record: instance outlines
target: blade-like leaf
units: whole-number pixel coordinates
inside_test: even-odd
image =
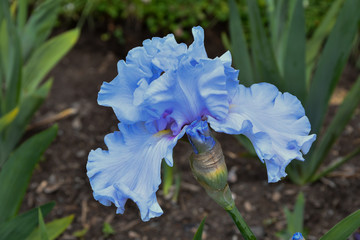
[[[286,1],[282,0],[276,0],[278,1],[272,0],[268,0],[266,6],[267,4],[267,8],[269,17],[270,26],[271,38],[274,50],[275,49],[277,48],[275,47],[278,43],[281,37],[281,33],[284,27],[285,27],[286,19],[286,8],[287,6]]]
[[[13,150],[20,140],[22,136],[25,131],[27,125],[31,119],[33,115],[47,96],[52,84],[52,79],[50,79],[39,88],[35,93],[31,95],[26,97],[20,106],[19,113],[15,119],[6,129],[6,130],[0,133],[0,170],[3,165],[8,158],[9,155]]]
[[[20,215],[19,215],[7,222],[0,224],[0,240],[22,240],[26,238],[35,228],[38,224],[38,209],[34,208]],[[56,203],[52,202],[41,206],[40,207],[43,215],[47,215],[51,210]]]
[[[167,196],[169,193],[170,187],[172,186],[174,177],[173,176],[173,167],[168,166],[165,161],[163,161],[162,166],[163,173],[163,177],[162,186],[164,195]]]
[[[35,51],[27,63],[24,68],[23,75],[24,76],[23,83],[23,87],[27,94],[28,94],[34,91],[45,76],[55,65],[71,48],[75,44],[77,40],[79,35],[79,29],[75,29],[66,32],[53,38],[49,40]]]
[[[21,0],[23,1],[18,1],[19,5],[18,7],[17,20],[17,25],[19,30],[22,31],[24,26],[26,22],[27,17],[28,5],[28,0]]]
[[[359,154],[360,154],[360,147],[359,147],[355,149],[355,150],[343,157],[341,157],[336,160],[322,170],[321,171],[321,172],[312,177],[310,181],[313,182],[314,182],[325,176],[339,167],[351,159]]]
[[[336,85],[348,58],[352,45],[352,43],[357,32],[358,23],[360,16],[358,9],[360,9],[360,1],[356,0],[346,0],[340,12],[335,25],[324,48],[323,52],[320,58],[310,89],[308,98],[305,105],[306,111],[312,126],[313,132],[318,133],[324,119],[328,105],[329,99]]]
[[[8,161],[4,165],[0,172],[0,200],[1,204],[0,213],[0,224],[15,216],[20,206],[27,188],[27,186],[35,166],[44,152],[56,136],[58,127],[54,126],[32,137],[19,146],[11,155]]]
[[[306,34],[305,29],[305,25],[304,10],[302,4],[302,0],[296,0],[296,4],[290,4],[290,22],[288,31],[288,35],[285,41],[286,50],[284,58],[284,82],[286,91],[291,93],[298,97],[301,101],[305,99],[306,94],[305,73],[305,43],[306,41],[305,36]]]
[[[17,29],[11,19],[8,17],[3,20],[0,24],[0,69],[2,77],[2,82],[1,91],[4,87],[5,93],[3,98],[2,96],[1,109],[1,114],[6,113],[17,106],[20,95],[21,79],[21,69],[22,63],[19,37],[17,33]]]
[[[316,151],[312,152],[311,158],[302,165],[304,170],[304,177],[308,179],[312,177],[326,157],[332,146],[336,140],[341,134],[343,130],[351,118],[355,110],[360,103],[360,77],[358,77],[356,83],[352,87],[343,102],[340,106],[335,116],[326,131],[321,141],[316,147]]]
[[[230,17],[229,22],[229,26],[231,41],[231,51],[234,63],[235,68],[240,69],[239,76],[241,83],[247,86],[249,86],[254,83],[253,72],[251,61],[248,50],[247,44],[245,39],[242,25],[237,6],[234,0],[229,0]]]
[[[199,226],[195,235],[194,236],[193,240],[202,240],[202,235],[205,222],[206,218],[206,215],[201,222]]]
[[[285,50],[286,46],[285,41],[287,38],[288,32],[287,19],[289,4],[289,2],[284,0],[271,0],[267,1],[268,13],[269,17],[270,27],[271,41],[275,56],[281,75],[283,75],[283,67]]]
[[[64,232],[71,223],[73,221],[74,215],[69,215],[69,216],[59,219],[54,220],[51,222],[46,224],[46,230],[48,234],[49,239],[52,240],[56,239],[59,236]],[[38,240],[39,232],[39,228],[36,228],[27,239],[28,240]]]
[[[2,117],[0,119],[0,132],[14,120],[17,115],[19,111],[19,108],[18,107],[14,109]]]
[[[39,229],[39,239],[44,240],[49,240],[49,239],[46,228],[45,223],[43,219],[42,212],[40,208],[38,208],[38,213]]]
[[[303,232],[303,228],[304,214],[305,201],[304,194],[300,192],[297,197],[293,212],[292,212],[287,208],[285,207],[284,211],[286,218],[287,226],[286,230],[282,231],[282,232],[277,234],[280,238],[286,240],[290,239],[292,235],[296,232]]]
[[[307,86],[310,82],[310,79],[315,63],[316,58],[320,51],[322,44],[325,39],[329,34],[334,25],[338,14],[342,4],[343,4],[344,0],[337,0],[332,3],[331,8],[330,8],[310,39],[307,43],[306,54],[306,72]]]
[[[32,13],[27,23],[24,28],[23,32],[21,33],[22,39],[23,58],[26,62],[28,58],[31,54],[33,50],[42,44],[48,37],[50,33],[56,22],[57,16],[61,6],[59,0],[46,0],[39,5]]]
[[[250,26],[251,34],[251,46],[253,63],[255,76],[255,82],[266,82],[273,83],[281,89],[283,89],[283,80],[280,75],[278,67],[275,60],[274,54],[272,50],[272,46],[269,39],[266,34],[260,15],[258,6],[256,1],[251,0],[247,0]]]
[[[328,232],[323,236],[319,239],[322,240],[346,240],[350,235],[352,233],[358,228],[360,227],[360,210],[357,210],[357,211],[351,214],[337,224]]]

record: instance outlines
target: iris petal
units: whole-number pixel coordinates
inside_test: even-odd
[[[223,118],[227,116],[229,106],[228,99],[228,94],[226,88],[227,77],[224,71],[224,67],[222,62],[219,58],[213,59],[203,59],[198,62],[191,58],[183,60],[177,71],[167,72],[155,81],[150,84],[145,96],[145,99],[152,111],[156,111],[160,114],[167,110],[171,112],[170,116],[177,122],[176,129],[173,128],[174,134],[177,134],[185,124],[189,124],[195,120],[203,116],[210,115],[218,119]]]
[[[204,31],[202,27],[198,26],[199,27],[193,27],[192,29],[192,33],[194,37],[194,42],[189,46],[188,53],[190,56],[197,60],[201,59],[205,59],[208,58],[207,55],[204,44]]]
[[[304,160],[302,153],[305,155],[316,138],[315,134],[309,135],[310,129],[310,123],[299,100],[294,96],[288,93],[280,93],[276,87],[267,83],[253,84],[250,88],[239,85],[234,97],[230,100],[230,108],[228,117],[222,120],[217,120],[211,117],[207,120],[215,131],[224,132],[230,134],[244,134],[251,140],[260,159],[266,163],[268,174],[268,182],[275,182],[286,176],[285,169],[292,159]]]
[[[113,203],[117,208],[117,213],[123,213],[125,204],[127,199],[131,199],[138,205],[141,215],[142,221],[147,221],[151,218],[159,216],[163,213],[157,201],[156,192],[161,182],[160,175],[161,164],[162,158],[166,158],[167,162],[172,163],[172,150],[178,139],[184,135],[186,128],[178,136],[173,136],[170,131],[164,130],[156,133],[143,122],[131,125],[119,124],[120,131],[109,134],[105,137],[105,142],[107,146],[108,150],[97,149],[90,152],[87,165],[87,172],[93,191],[94,198],[107,207]]]

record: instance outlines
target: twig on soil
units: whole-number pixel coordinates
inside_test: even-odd
[[[73,108],[69,108],[64,110],[59,113],[55,114],[53,114],[38,121],[32,124],[27,127],[27,130],[32,130],[32,129],[48,125],[55,122],[70,116],[75,115],[78,111],[77,109]]]

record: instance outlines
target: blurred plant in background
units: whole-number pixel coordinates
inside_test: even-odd
[[[360,153],[360,146],[355,149],[347,155],[338,159],[320,171],[319,168],[327,156],[332,146],[340,135],[347,124],[360,101],[360,76],[356,81],[344,100],[326,131],[321,132],[323,123],[328,109],[330,98],[337,84],[352,48],[354,40],[358,30],[360,2],[356,0],[337,0],[333,2],[320,24],[307,41],[306,37],[305,18],[302,0],[285,1],[281,0],[277,1],[270,0],[266,2],[268,25],[265,29],[259,8],[255,1],[246,0],[250,29],[249,49],[244,33],[243,27],[235,1],[230,0],[230,27],[231,43],[226,46],[232,50],[235,66],[242,69],[239,75],[241,83],[248,85],[258,82],[269,82],[278,86],[281,91],[285,91],[295,95],[304,103],[306,113],[309,117],[313,132],[322,137],[306,157],[305,163],[293,162],[287,169],[290,179],[299,185],[315,181],[330,172],[356,155]],[[251,151],[253,151],[245,138],[237,138]]]
[[[12,2],[10,7],[8,0],[0,0],[0,6],[0,203],[0,239],[40,239],[52,239],[61,234],[72,221],[73,216],[62,218],[45,225],[42,216],[48,214],[55,204],[49,203],[41,206],[37,209],[32,209],[20,215],[18,213],[33,171],[45,150],[55,138],[57,133],[57,126],[53,126],[23,141],[23,136],[30,121],[45,99],[49,92],[52,82],[51,78],[43,82],[44,78],[55,65],[71,48],[76,42],[79,35],[79,30],[71,30],[47,40],[57,20],[57,15],[60,9],[60,0],[48,0],[37,6],[28,18],[28,2],[24,0]],[[34,231],[39,222],[40,228]]]
[[[188,34],[192,26],[200,25],[205,28],[214,26],[219,23],[225,23],[229,17],[229,9],[226,1],[220,0],[202,0],[198,1],[182,0],[133,0],[95,0],[91,1],[83,0],[63,0],[63,6],[60,14],[68,24],[79,21],[84,16],[87,20],[89,26],[93,27],[97,24],[101,23],[101,25],[106,26],[105,32],[101,36],[103,40],[107,40],[112,36],[118,39],[120,43],[124,43],[123,24],[124,21],[131,21],[133,26],[136,23],[145,24],[147,28],[152,34],[159,33],[166,34],[172,32],[181,40],[188,40],[192,37]],[[311,33],[319,24],[319,18],[327,11],[333,0],[320,0],[318,1],[304,1],[306,5],[305,13],[306,17],[306,25]],[[266,10],[266,0],[258,0],[260,9],[265,12]],[[249,18],[245,15],[241,15],[242,21],[247,25]],[[247,6],[243,4],[239,6],[242,11],[246,11]],[[268,19],[262,18],[264,24]]]

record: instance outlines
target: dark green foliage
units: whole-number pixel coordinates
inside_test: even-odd
[[[248,85],[254,82],[269,82],[275,84],[280,90],[296,95],[302,102],[312,127],[312,132],[319,136],[328,107],[330,98],[337,84],[349,56],[357,32],[360,16],[357,11],[360,7],[360,0],[338,0],[334,1],[322,21],[307,41],[306,37],[305,16],[307,16],[304,10],[302,0],[270,0],[266,1],[267,17],[261,16],[261,8],[255,1],[247,0],[249,23],[250,43],[248,48],[245,40],[242,19],[236,11],[236,5],[234,0],[228,0],[231,7],[230,16],[230,27],[231,41],[230,48],[233,54],[235,66],[240,69],[240,81]],[[351,118],[353,113],[360,102],[359,87],[359,79],[349,93],[332,122],[325,132],[324,136],[314,144],[304,163],[293,161],[287,169],[290,179],[299,184],[303,184],[315,180],[324,175],[322,172],[317,172],[335,141]],[[358,148],[351,153],[330,165],[324,171],[329,172],[348,160],[359,152]],[[243,143],[244,139],[238,138]],[[248,143],[243,146],[248,147]]]

